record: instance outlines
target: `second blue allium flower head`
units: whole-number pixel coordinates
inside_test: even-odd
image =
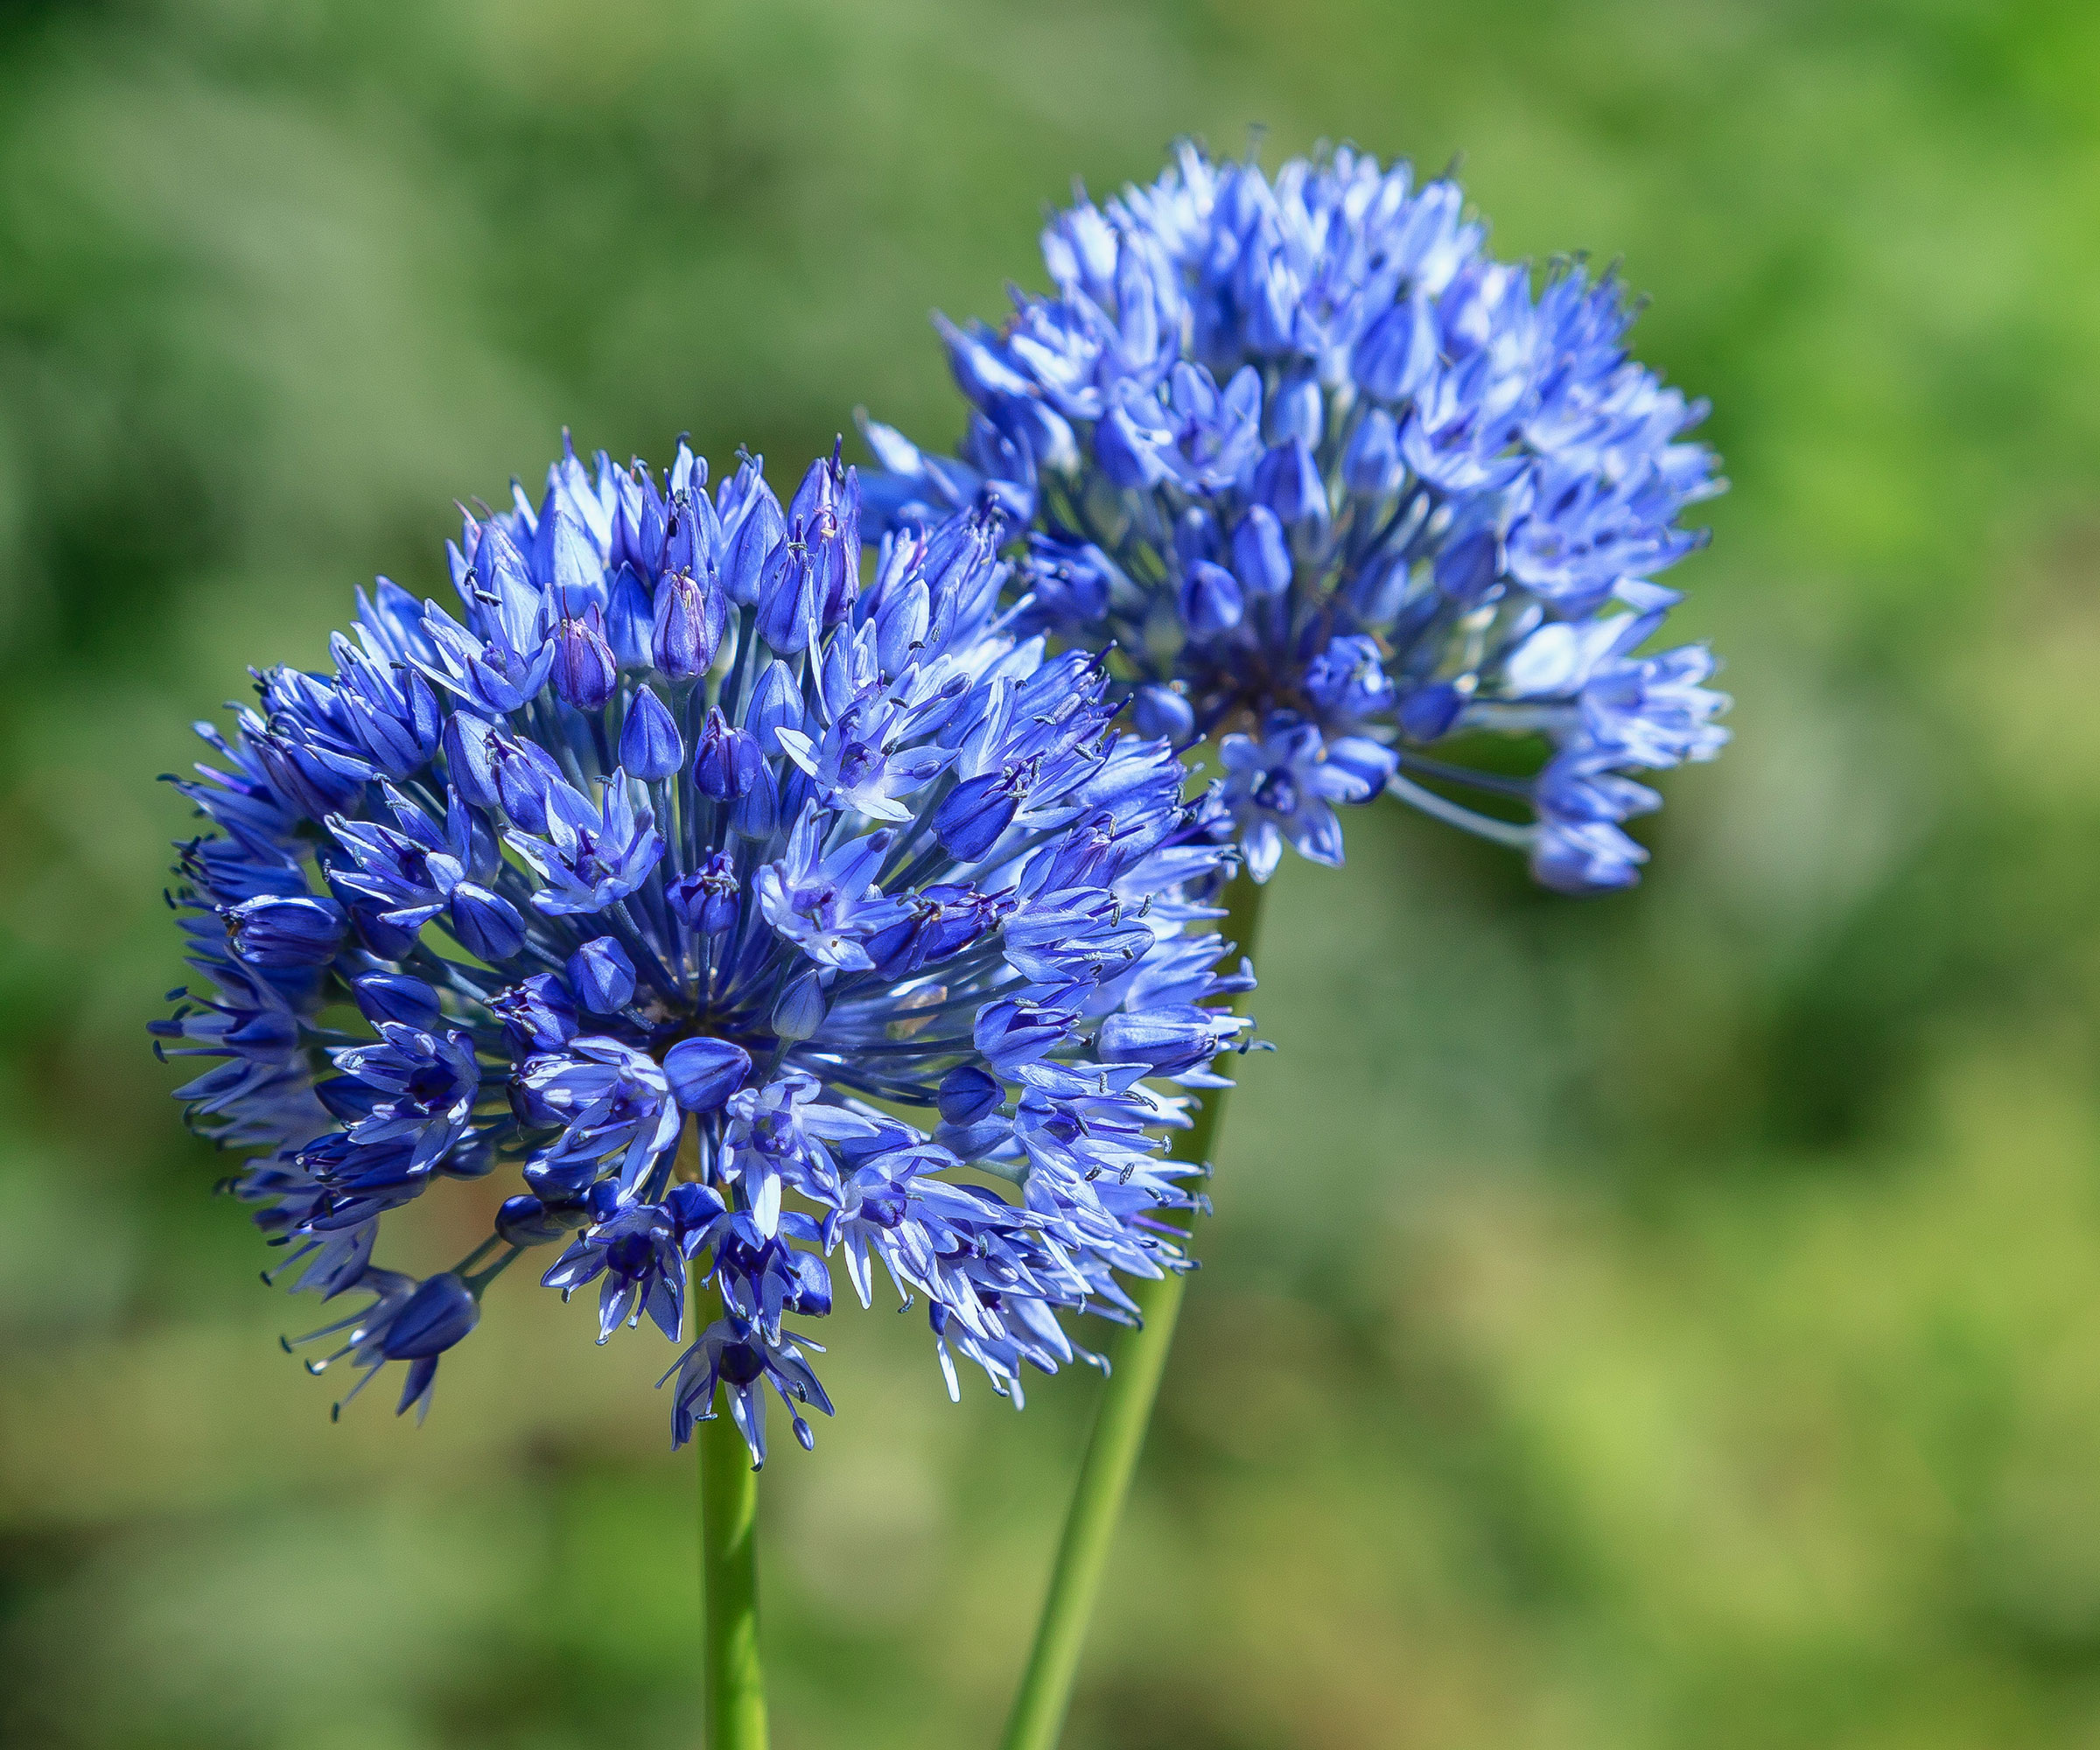
[[[1704,647],[1648,651],[1678,595],[1652,579],[1700,542],[1679,513],[1720,489],[1711,453],[1685,437],[1705,413],[1628,357],[1622,341],[1633,313],[1616,280],[1565,264],[1536,285],[1528,269],[1490,259],[1452,182],[1425,183],[1348,149],[1286,164],[1271,182],[1255,164],[1218,164],[1187,145],[1158,182],[1054,214],[1041,240],[1052,293],[1020,293],[1004,327],[942,326],[956,377],[973,407],[959,457],[930,455],[880,424],[866,429],[884,472],[867,481],[871,533],[987,502],[1029,530],[1015,575],[1023,625],[1110,658],[1138,728],[1184,745],[1215,741],[1250,866],[1265,879],[1286,842],[1318,862],[1340,861],[1340,804],[1390,791],[1447,821],[1525,848],[1540,880],[1570,891],[1629,884],[1646,854],[1622,827],[1660,799],[1633,774],[1712,757],[1726,739]],[[1528,777],[1480,767],[1478,732],[1543,738],[1547,754]]]
[[[878,1270],[928,1309],[951,1391],[959,1353],[1018,1401],[1023,1363],[1051,1369],[1078,1354],[1059,1315],[1130,1308],[1117,1278],[1187,1267],[1165,1210],[1192,1206],[1194,1167],[1162,1159],[1158,1132],[1186,1122],[1180,1087],[1216,1085],[1208,1064],[1246,1025],[1212,1003],[1250,981],[1221,972],[1208,896],[1230,858],[1214,799],[1190,806],[1173,747],[1119,729],[1097,658],[1054,655],[998,606],[1006,571],[990,517],[977,509],[888,537],[863,588],[855,472],[820,460],[784,508],[751,461],[709,496],[705,465],[682,449],[665,478],[564,455],[540,502],[468,518],[451,557],[456,613],[382,582],[324,675],[272,669],[230,738],[200,725],[220,760],[182,785],[214,830],[182,849],[178,900],[200,984],[156,1030],[165,1050],[214,1060],[180,1091],[200,1130],[254,1157],[232,1185],[288,1255],[295,1288],[364,1302],[313,1335],[366,1375],[404,1362],[401,1408],[427,1405],[440,1356],[474,1329],[489,1282],[534,1248],[553,1253],[542,1279],[564,1295],[596,1284],[601,1338],[645,1318],[687,1345],[673,1367],[675,1438],[714,1410],[718,1383],[760,1459],[767,1390],[784,1398],[807,1445],[802,1407],[830,1408],[792,1323],[829,1312],[834,1255],[864,1304]],[[420,1281],[374,1263],[385,1218],[439,1187],[502,1172],[520,1181],[508,1200],[481,1194],[490,1229],[455,1267]],[[688,1331],[688,1291],[714,1289],[721,1313]]]

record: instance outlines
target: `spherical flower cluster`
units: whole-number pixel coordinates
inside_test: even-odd
[[[1679,595],[1651,580],[1702,540],[1676,524],[1683,508],[1720,490],[1710,452],[1684,438],[1705,412],[1628,357],[1622,340],[1634,314],[1615,278],[1560,264],[1536,289],[1529,269],[1489,258],[1457,186],[1345,150],[1286,164],[1272,183],[1254,163],[1219,165],[1186,145],[1157,183],[1056,214],[1041,238],[1052,295],[1019,293],[1003,328],[942,324],[956,377],[973,407],[959,457],[926,454],[886,425],[865,427],[884,472],[867,481],[872,527],[906,525],[986,498],[1032,528],[1015,571],[1026,626],[1114,658],[1139,729],[1188,745],[1214,739],[1250,867],[1265,878],[1286,843],[1323,864],[1342,855],[1336,805],[1391,791],[1450,822],[1526,848],[1539,879],[1569,891],[1628,885],[1646,855],[1621,825],[1660,800],[1631,774],[1712,758],[1726,738],[1710,653],[1694,645],[1644,654]],[[1526,778],[1478,764],[1476,731],[1536,738],[1546,753]]]
[[[676,1340],[698,1288],[712,1307],[672,1367],[675,1441],[724,1394],[759,1460],[767,1388],[782,1397],[806,1446],[804,1407],[831,1408],[790,1320],[830,1311],[834,1255],[864,1305],[879,1267],[906,1301],[923,1295],[951,1394],[957,1352],[1019,1402],[1024,1362],[1049,1371],[1078,1354],[1060,1312],[1130,1313],[1118,1279],[1186,1267],[1170,1210],[1194,1207],[1199,1167],[1163,1158],[1161,1141],[1246,1025],[1218,1003],[1252,981],[1224,971],[1208,900],[1231,856],[1215,796],[1190,806],[1174,749],[1117,728],[1099,661],[1014,630],[993,525],[975,511],[886,540],[864,588],[855,471],[819,460],[785,508],[749,459],[710,499],[705,465],[682,448],[666,479],[564,455],[540,503],[468,518],[450,557],[457,613],[381,581],[325,674],[271,670],[231,736],[199,725],[220,760],[181,785],[216,830],[182,848],[177,900],[202,987],[154,1027],[166,1050],[220,1060],[179,1091],[201,1130],[256,1156],[234,1181],[303,1290],[370,1300],[314,1335],[365,1374],[406,1363],[400,1409],[427,1407],[439,1357],[474,1328],[487,1284],[530,1249],[555,1249],[542,1281],[564,1295],[597,1284],[600,1340],[647,1318]],[[438,1184],[519,1173],[481,1246],[422,1282],[372,1262],[382,1222]]]

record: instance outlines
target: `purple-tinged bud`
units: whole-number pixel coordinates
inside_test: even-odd
[[[680,1105],[689,1111],[705,1112],[718,1110],[745,1085],[752,1063],[748,1053],[731,1042],[712,1038],[695,1037],[675,1044],[663,1058],[663,1073]]]
[[[726,624],[727,601],[720,585],[710,579],[704,582],[687,571],[668,573],[659,583],[651,647],[654,665],[673,679],[690,679],[705,673],[712,664]]]
[[[550,1052],[560,1050],[577,1036],[579,1027],[577,1007],[563,981],[553,974],[536,974],[490,998],[487,1007],[503,1022],[507,1034],[514,1047],[520,1052]]]
[[[347,931],[348,920],[342,907],[332,900],[261,895],[220,909],[234,953],[249,963],[266,968],[286,969],[324,965],[333,958]]]
[[[676,774],[683,761],[683,745],[672,715],[650,687],[644,685],[638,690],[627,710],[620,741],[620,764],[632,775],[645,781],[657,781]]]
[[[604,707],[617,685],[617,664],[602,632],[603,617],[594,604],[582,617],[565,616],[558,622],[555,634],[556,651],[550,676],[558,696],[579,710],[594,711]]]
[[[730,725],[718,708],[710,708],[698,742],[694,765],[694,780],[702,794],[717,802],[734,801],[748,794],[759,778],[760,758],[758,745],[749,733]]]
[[[761,581],[756,624],[759,634],[772,649],[784,656],[806,648],[817,634],[822,580],[817,576],[816,555],[802,536],[799,524],[795,536],[778,546],[768,560]]]
[[[615,1014],[632,1000],[636,988],[636,971],[626,950],[612,938],[600,936],[587,942],[570,957],[565,970],[583,1007],[600,1014]]]
[[[738,890],[733,858],[726,852],[718,851],[709,858],[697,871],[678,878],[667,886],[667,897],[672,908],[687,927],[704,935],[718,935],[732,928],[738,914]]]
[[[1184,570],[1200,561],[1218,561],[1225,556],[1219,520],[1207,508],[1199,505],[1192,505],[1184,509],[1175,522],[1172,542]]]

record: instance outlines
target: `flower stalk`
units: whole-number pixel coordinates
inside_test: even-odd
[[[1142,1323],[1127,1330],[1118,1341],[1068,1514],[1033,1643],[1002,1743],[1003,1750],[1054,1750],[1068,1712],[1088,1630],[1118,1522],[1143,1446],[1172,1344],[1188,1278],[1187,1272],[1171,1272],[1131,1286]],[[1251,955],[1264,888],[1242,870],[1228,886],[1222,933],[1231,955]],[[1208,1090],[1176,1154],[1189,1162],[1207,1161],[1215,1145],[1228,1088]]]
[[[766,1750],[767,1718],[760,1635],[757,1574],[758,1474],[746,1440],[730,1410],[728,1387],[724,1386],[716,1416],[697,1424],[701,1515],[701,1562],[704,1611],[705,1745],[708,1750]]]

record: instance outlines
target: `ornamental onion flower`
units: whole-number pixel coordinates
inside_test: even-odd
[[[1448,822],[1526,849],[1538,879],[1571,892],[1630,884],[1646,854],[1622,825],[1661,800],[1633,774],[1714,757],[1726,738],[1705,648],[1649,648],[1680,595],[1652,580],[1704,538],[1677,525],[1682,510],[1722,490],[1711,452],[1685,437],[1706,412],[1628,357],[1623,338],[1634,313],[1614,275],[1558,262],[1536,286],[1528,267],[1493,260],[1456,187],[1344,148],[1285,164],[1272,183],[1254,163],[1219,165],[1186,144],[1156,183],[1055,214],[1041,237],[1051,294],[1019,292],[1004,326],[939,325],[971,414],[957,457],[925,453],[889,426],[863,422],[883,471],[866,482],[872,528],[920,523],[984,499],[1032,526],[1014,569],[1021,626],[1105,654],[1141,732],[1219,745],[1229,802],[1252,873],[1266,879],[1286,843],[1317,863],[1340,861],[1340,805],[1390,791]],[[1479,731],[1537,738],[1545,753],[1527,777],[1480,763]]]
[[[565,1296],[595,1287],[600,1340],[646,1320],[683,1346],[670,1370],[675,1445],[714,1412],[719,1382],[755,1461],[765,1455],[765,1394],[780,1396],[807,1446],[806,1408],[831,1410],[796,1322],[830,1312],[834,1257],[864,1306],[884,1275],[907,1302],[923,1297],[951,1394],[959,1354],[1019,1404],[1023,1364],[1050,1371],[1081,1354],[1060,1313],[1131,1314],[1119,1276],[1152,1278],[1188,1265],[1168,1211],[1193,1208],[1199,1166],[1164,1159],[1162,1142],[1248,1024],[1216,1004],[1252,981],[1222,970],[1208,898],[1233,859],[1215,796],[1190,802],[1172,746],[1121,729],[1096,656],[1054,655],[1002,609],[997,515],[976,509],[887,536],[863,586],[858,477],[834,457],[814,463],[785,507],[749,458],[710,498],[705,464],[682,447],[668,474],[583,464],[565,446],[540,502],[468,518],[448,551],[457,608],[419,602],[382,578],[323,674],[270,670],[230,735],[199,726],[218,759],[180,784],[212,829],[181,849],[176,902],[200,984],[155,1030],[164,1051],[215,1060],[178,1092],[200,1130],[255,1157],[231,1183],[286,1258],[292,1288],[367,1301],[309,1338],[364,1374],[405,1363],[400,1409],[427,1409],[440,1357],[474,1329],[488,1283],[528,1250],[545,1250],[542,1281]],[[420,1283],[374,1262],[382,1224],[437,1186],[514,1175],[481,1246]],[[705,1285],[719,1317],[689,1320],[687,1298]]]

